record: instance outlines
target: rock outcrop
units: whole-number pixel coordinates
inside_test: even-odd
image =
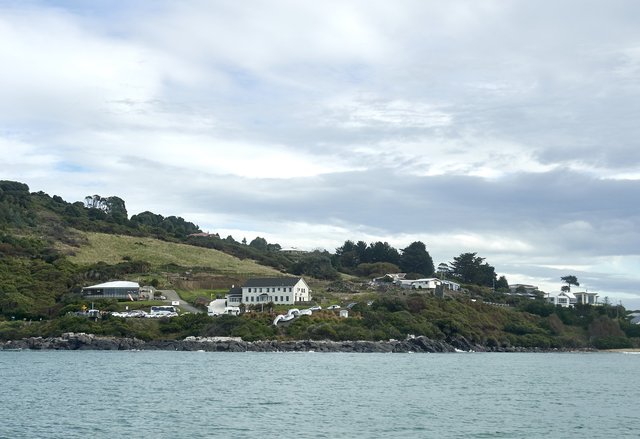
[[[491,351],[496,352],[542,352],[555,351],[559,349],[552,349],[513,347],[488,347],[475,344],[461,336],[447,341],[433,340],[423,336],[410,336],[404,340],[368,341],[338,341],[300,340],[286,341],[268,340],[248,342],[236,337],[188,337],[183,340],[158,340],[146,341],[134,338],[105,337],[82,333],[66,333],[59,337],[42,338],[38,337],[0,342],[0,350],[158,350],[224,352],[344,352],[353,353],[418,353],[475,352]]]
[[[52,337],[48,338],[36,337],[26,339],[0,342],[0,350],[17,350],[21,349],[46,350],[155,350],[229,352],[347,352],[362,353],[453,352],[460,348],[461,344],[455,346],[445,342],[433,340],[421,336],[409,338],[405,340],[371,341],[321,341],[311,340],[279,341],[271,340],[247,342],[238,338],[224,337],[188,337],[183,340],[159,340],[145,341],[134,338],[100,337],[92,334],[76,333],[66,333],[59,337]]]

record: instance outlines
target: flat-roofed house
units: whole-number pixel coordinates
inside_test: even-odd
[[[109,299],[138,299],[140,294],[140,287],[137,282],[123,281],[112,281],[82,288],[82,293],[84,297],[96,299],[102,298]]]
[[[598,304],[598,294],[596,293],[591,293],[584,291],[586,292],[573,292],[573,294],[576,298],[576,303],[579,304],[585,304],[594,305]]]

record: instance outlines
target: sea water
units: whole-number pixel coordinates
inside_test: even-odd
[[[637,389],[640,376],[640,355],[617,353],[502,353],[412,354],[285,353],[219,353],[151,351],[132,352],[112,351],[0,351],[0,375],[3,381],[0,396],[0,438],[10,438],[336,438],[640,438],[640,402]]]

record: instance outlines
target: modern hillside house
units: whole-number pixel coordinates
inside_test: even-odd
[[[82,288],[82,292],[83,296],[93,299],[107,298],[110,299],[138,299],[140,294],[140,288],[139,283],[127,281],[113,281]]]
[[[579,304],[587,304],[594,305],[598,304],[598,294],[596,293],[591,293],[584,291],[586,292],[575,292],[573,293],[576,298],[576,303]]]
[[[302,277],[277,277],[275,278],[256,278],[248,279],[241,288],[242,293],[241,300],[245,305],[265,304],[271,302],[275,304],[294,304],[298,302],[307,302],[311,300],[310,290],[308,285]]]
[[[599,305],[598,300],[598,293],[580,292],[561,292],[559,293],[551,293],[546,296],[547,301],[555,305],[559,305],[563,307],[572,307],[579,304]]]

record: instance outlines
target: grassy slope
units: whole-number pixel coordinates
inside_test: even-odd
[[[185,268],[196,267],[208,268],[213,272],[223,274],[243,274],[267,276],[273,276],[282,275],[278,270],[258,264],[251,260],[242,260],[219,251],[182,244],[163,241],[151,238],[146,238],[88,232],[83,234],[89,243],[73,250],[75,254],[69,258],[73,262],[80,265],[91,264],[102,261],[112,265],[123,261],[123,257],[127,256],[134,260],[148,261],[154,268],[169,264],[174,264]]]

